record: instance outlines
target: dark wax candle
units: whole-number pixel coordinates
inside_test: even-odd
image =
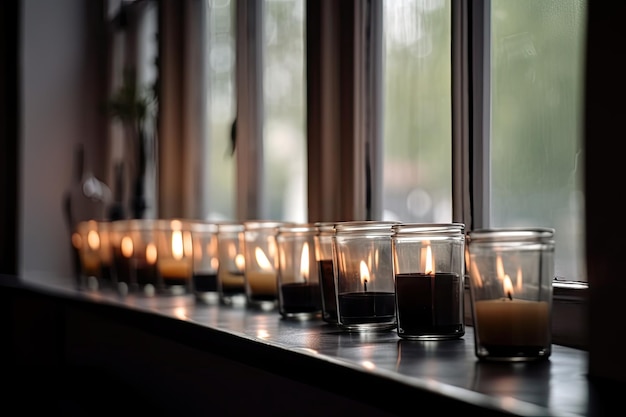
[[[104,281],[110,284],[112,280],[112,268],[110,264],[105,264],[103,263],[100,268],[101,272],[101,276],[103,280]]]
[[[320,288],[318,284],[304,283],[291,283],[281,285],[281,293],[282,297],[281,312],[289,314],[292,313],[308,313],[321,311],[321,301]]]
[[[198,292],[215,292],[218,290],[217,277],[217,273],[204,273],[194,273],[193,280],[194,290]]]
[[[113,264],[113,271],[115,279],[118,283],[122,283],[131,284],[131,263],[130,258],[124,256],[119,248],[114,249]]]
[[[393,292],[375,292],[360,292],[342,293],[338,295],[339,307],[339,313],[341,317],[341,323],[346,324],[379,323],[393,321],[395,316],[395,297]]]
[[[421,273],[396,274],[396,297],[398,317],[398,330],[399,336],[404,337],[430,335],[463,335],[463,330],[461,308],[461,297],[459,277],[456,273],[445,273],[427,274]]]
[[[157,270],[155,264],[149,264],[144,261],[142,262],[138,262],[135,269],[136,277],[136,281],[138,285],[143,286],[149,284],[156,286],[157,284]]]
[[[336,291],[334,281],[333,260],[321,260],[318,267],[320,284],[322,293],[322,317],[324,321],[331,323],[337,323]]]

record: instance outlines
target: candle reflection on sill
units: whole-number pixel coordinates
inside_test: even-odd
[[[176,307],[174,311],[174,314],[177,318],[185,320],[188,319],[186,307]]]

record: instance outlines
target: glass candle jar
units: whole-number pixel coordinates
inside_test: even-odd
[[[212,222],[199,220],[189,220],[193,244],[192,286],[196,301],[208,304],[215,304],[219,301],[217,272],[219,267],[218,250],[218,224]]]
[[[244,221],[245,279],[247,303],[249,307],[257,307],[263,310],[270,310],[277,307],[278,297],[278,286],[277,275],[278,265],[276,237],[278,228],[285,223],[270,220]]]
[[[464,225],[456,223],[444,224],[402,224],[394,226],[394,233],[392,237],[397,315],[397,329],[399,337],[417,340],[438,340],[460,338],[465,334],[463,299],[464,289],[464,258],[465,242]]]
[[[321,291],[322,313],[322,319],[326,322],[332,324],[337,324],[337,317],[336,296],[333,265],[332,242],[332,238],[335,232],[334,226],[335,222],[316,222],[317,233],[314,239],[315,243],[315,258],[318,265],[319,283]]]
[[[475,354],[481,360],[517,362],[523,361],[546,360],[551,354],[551,320],[554,271],[554,230],[547,228],[502,228],[499,229],[475,230],[468,233],[467,242],[467,265],[470,277],[470,290],[474,328],[475,344]]]
[[[336,283],[338,326],[347,331],[367,331],[390,330],[396,328],[395,294],[391,243],[392,227],[396,222],[372,221],[351,221],[335,223],[335,233],[333,237],[333,259]]]
[[[141,291],[146,295],[150,296],[154,295],[159,285],[156,266],[157,258],[157,250],[154,224],[156,220],[148,219],[131,219],[127,220],[117,220],[110,223],[109,235],[113,256],[113,275],[116,287],[121,295],[125,295],[129,292]]]
[[[319,280],[318,265],[315,258],[315,237],[317,230],[313,224],[302,224],[300,225],[279,226],[276,237],[278,252],[278,278],[279,312],[285,318],[306,319],[319,318],[321,314],[321,298]]]
[[[160,219],[155,222],[155,234],[157,246],[157,269],[160,279],[159,284],[159,290],[164,294],[178,295],[189,294],[193,292],[192,280],[193,276],[193,245],[190,222],[180,219]]]
[[[104,278],[103,276],[102,241],[101,236],[103,233],[105,224],[95,220],[80,221],[76,227],[72,237],[72,242],[79,255],[79,272],[77,286],[80,289],[97,290],[102,287]]]
[[[218,223],[218,231],[217,235],[218,243],[218,290],[220,303],[224,305],[235,306],[243,306],[246,304],[244,272],[245,268],[244,241],[244,227],[243,223],[235,222]]]

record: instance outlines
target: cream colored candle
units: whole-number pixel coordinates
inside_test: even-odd
[[[170,279],[180,279],[182,280],[191,278],[191,262],[188,260],[166,259],[158,259],[158,268],[160,273],[162,277]]]
[[[255,258],[256,263],[253,265],[246,261],[245,281],[246,280],[250,295],[254,297],[263,296],[277,296],[277,273],[269,260],[263,251],[258,246],[255,250]]]
[[[243,272],[238,271],[234,272],[228,271],[220,271],[218,277],[223,286],[230,287],[240,286],[243,287],[244,283],[244,276]]]
[[[251,271],[246,273],[246,277],[245,278],[250,289],[251,294],[254,296],[258,296],[277,295],[277,276],[275,272],[269,271]]]
[[[481,345],[516,346],[546,346],[549,342],[549,306],[547,302],[542,302],[505,298],[477,301],[475,305],[476,321],[476,327]]]

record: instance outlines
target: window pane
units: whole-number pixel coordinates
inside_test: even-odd
[[[492,81],[491,170],[492,226],[543,226],[556,228],[556,275],[567,279],[584,280],[582,243],[584,230],[582,178],[582,109],[584,42],[586,0],[564,0],[547,2],[543,0],[494,0],[492,4]]]
[[[230,0],[207,1],[207,37],[206,50],[208,86],[207,90],[208,110],[208,126],[205,161],[208,189],[204,195],[208,198],[207,205],[209,209],[207,217],[213,220],[234,220],[236,216],[236,157],[232,150],[231,131],[236,109],[235,92],[235,49],[234,2]]]
[[[263,207],[267,217],[272,219],[303,222],[307,220],[306,187],[307,183],[305,107],[304,58],[305,31],[304,26],[305,0],[266,0],[264,23],[265,36],[264,63],[264,176],[265,180],[264,189],[267,207]]]
[[[413,222],[449,222],[452,218],[451,135],[451,16],[450,0],[384,0],[384,107],[383,210],[385,219]]]

